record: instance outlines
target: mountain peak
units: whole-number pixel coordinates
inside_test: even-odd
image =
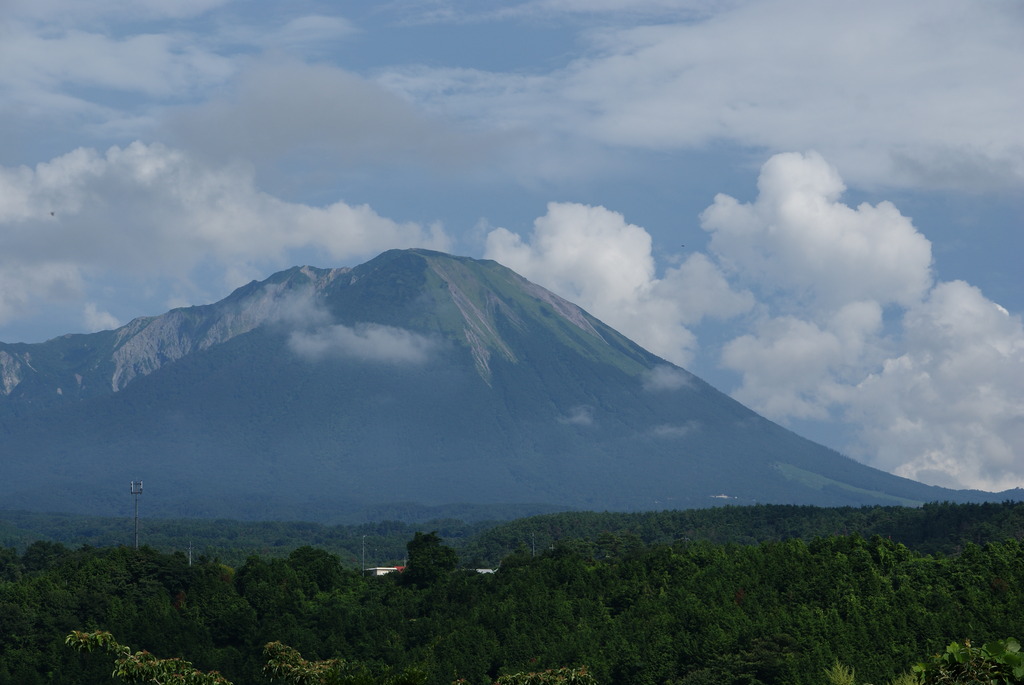
[[[599,331],[597,322],[579,307],[530,282],[496,262],[454,256],[426,249],[389,250],[359,267],[325,268],[299,265],[239,287],[221,301],[212,304],[177,308],[156,316],[139,317],[116,330],[86,335],[69,335],[14,351],[13,346],[0,344],[0,394],[10,397],[29,378],[30,397],[37,399],[40,393],[70,400],[80,395],[83,382],[96,393],[101,385],[117,393],[132,382],[190,354],[218,346],[267,324],[296,323],[307,313],[315,311],[327,318],[317,318],[319,326],[377,324],[441,335],[466,345],[471,351],[479,375],[487,381],[491,376],[491,360],[495,355],[511,363],[519,360],[500,332],[509,328],[522,329],[539,318],[574,327],[582,336],[565,336],[572,344],[600,357],[599,347],[607,347],[610,328]],[[30,362],[33,353],[53,358],[58,363],[42,375]],[[617,334],[612,336],[620,345],[626,340]]]
[[[938,499],[957,501],[984,499],[985,495],[932,488],[877,471],[799,437],[749,410],[686,371],[651,354],[588,313],[495,262],[420,250],[392,250],[354,268],[295,267],[240,287],[221,301],[135,320],[118,330],[60,337],[42,344],[0,345],[0,497],[10,506],[109,513],[120,510],[108,484],[136,476],[161,485],[160,499],[149,505],[167,515],[312,518],[331,520],[364,507],[516,504],[566,508],[629,509],[681,508],[762,502],[802,504],[912,504]]]
[[[492,359],[499,358],[512,363],[521,361],[505,337],[516,331],[524,331],[534,327],[553,326],[562,332],[562,339],[580,351],[595,357],[616,358],[622,347],[630,347],[633,354],[646,359],[651,356],[577,307],[494,261],[459,257],[424,249],[389,251],[352,270],[347,281],[339,282],[349,287],[346,293],[332,292],[337,306],[332,310],[337,320],[348,325],[369,322],[411,329],[421,333],[437,334],[466,346],[471,352],[477,372],[485,380],[490,380]]]

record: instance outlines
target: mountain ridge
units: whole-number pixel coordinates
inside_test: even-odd
[[[817,505],[918,504],[928,501],[989,501],[1019,497],[1019,491],[995,494],[937,488],[883,473],[796,435],[751,411],[690,373],[652,354],[583,310],[493,261],[458,257],[425,250],[393,250],[352,268],[295,267],[243,286],[219,302],[137,319],[115,331],[60,337],[40,344],[0,344],[0,496],[9,508],[74,506],[77,513],[107,513],[124,509],[126,497],[109,483],[144,477],[161,491],[150,505],[163,514],[255,518],[304,516],[322,521],[368,507],[509,504],[616,510],[702,507],[756,502]]]

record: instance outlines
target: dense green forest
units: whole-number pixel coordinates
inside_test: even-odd
[[[586,665],[598,683],[818,683],[837,662],[855,669],[860,682],[884,683],[957,640],[991,641],[1024,634],[1024,552],[1021,504],[935,505],[926,509],[813,510],[809,508],[728,508],[705,513],[667,512],[645,515],[571,514],[514,521],[459,538],[458,550],[444,536],[414,532],[405,539],[406,572],[371,578],[336,553],[306,544],[274,557],[255,553],[236,565],[206,555],[190,564],[186,553],[122,546],[92,547],[46,540],[0,549],[0,683],[110,683],[110,656],[72,651],[63,642],[71,630],[106,630],[130,647],[188,659],[203,671],[217,669],[234,683],[266,683],[264,645],[279,640],[312,660],[340,657],[376,673],[422,670],[428,684],[489,683],[506,673]],[[492,574],[463,568],[506,546],[515,546]],[[888,526],[915,545],[878,533],[866,536],[860,531]]]
[[[315,546],[338,556],[344,564],[354,567],[402,563],[406,543],[417,530],[435,530],[470,566],[491,567],[521,546],[539,552],[569,539],[594,544],[610,535],[618,536],[624,545],[670,543],[680,540],[702,540],[719,543],[751,544],[797,538],[809,541],[817,537],[857,533],[866,538],[879,534],[923,553],[955,554],[968,542],[976,543],[1024,537],[1024,502],[972,504],[933,503],[917,508],[891,506],[822,508],[811,506],[768,505],[635,513],[605,512],[567,512],[496,521],[466,521],[449,517],[410,522],[391,520],[353,525],[326,525],[309,522],[142,518],[140,542],[166,554],[178,551],[216,559],[231,565],[240,565],[252,554],[268,557],[284,557],[299,546]],[[0,510],[0,547],[15,548],[19,553],[38,540],[99,547],[133,544],[132,519]]]

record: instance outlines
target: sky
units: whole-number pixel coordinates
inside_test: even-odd
[[[1017,0],[840,0],[381,0],[360,2],[181,0],[0,0],[0,342],[39,342],[63,334],[108,329],[176,307],[217,301],[239,286],[294,265],[355,266],[390,248],[422,247],[496,260],[579,305],[661,357],[685,367],[765,416],[871,466],[931,484],[993,491],[1024,486],[1024,281],[1019,263],[1024,250],[1024,5]],[[297,341],[313,353],[327,341]]]

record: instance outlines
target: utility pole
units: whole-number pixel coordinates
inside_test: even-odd
[[[131,483],[131,491],[134,501],[134,547],[137,551],[139,540],[139,525],[138,502],[138,496],[142,494],[143,484],[142,480],[136,481],[132,480]]]

